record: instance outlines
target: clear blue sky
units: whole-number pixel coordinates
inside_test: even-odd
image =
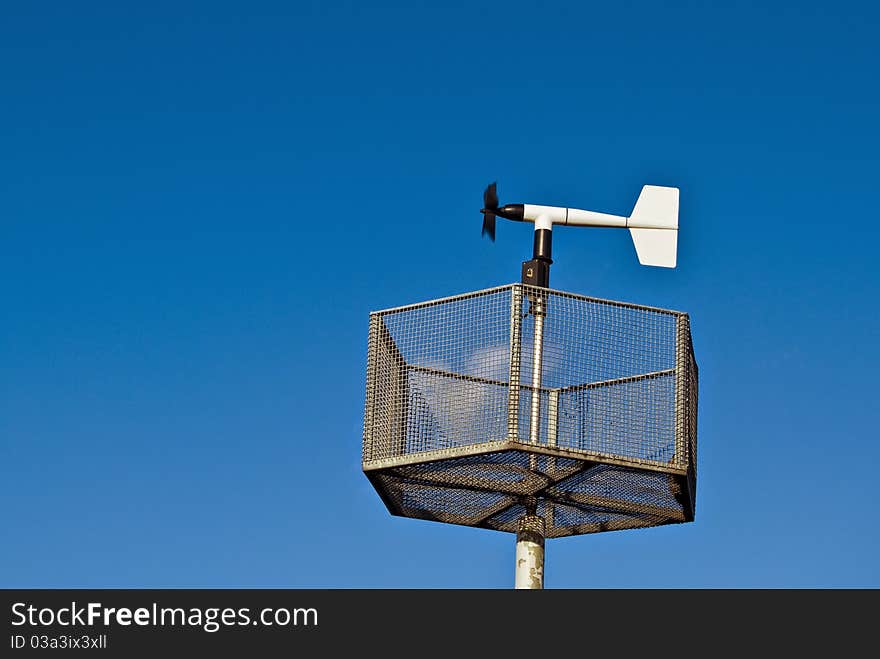
[[[10,587],[510,587],[513,580],[513,536],[390,516],[360,470],[368,311],[516,281],[531,248],[531,226],[502,223],[495,245],[480,239],[481,189],[497,178],[502,201],[569,205],[626,215],[645,182],[681,188],[679,267],[673,271],[640,267],[625,231],[560,229],[554,242],[554,289],[690,311],[700,375],[698,514],[695,523],[554,540],[547,543],[547,587],[775,587],[880,586],[878,496],[879,285],[877,3],[559,3],[157,2],[6,3],[0,13],[0,282],[3,308],[0,341],[0,585]]]

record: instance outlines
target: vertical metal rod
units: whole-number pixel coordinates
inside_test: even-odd
[[[556,447],[558,439],[559,411],[559,389],[551,389],[548,394],[547,414],[547,447]],[[554,505],[548,502],[545,505],[544,517],[546,525],[551,528],[554,526]],[[557,465],[556,458],[549,455],[546,459],[546,472],[551,478],[555,478],[556,467]]]
[[[545,527],[543,518],[534,514],[534,509],[533,511],[519,520],[516,549],[515,589],[543,589],[544,579],[544,553]]]
[[[543,346],[544,320],[545,316],[543,296],[536,293],[532,299],[532,312],[534,316],[534,346],[533,350],[531,415],[530,424],[530,442],[536,445],[539,441],[540,429],[540,414]]]
[[[376,362],[379,318],[371,313],[368,340],[368,354],[366,384],[366,403],[364,429],[363,461],[366,462],[373,459],[375,450],[374,435],[374,413],[376,405],[376,391],[377,387],[376,376]]]
[[[688,356],[686,348],[688,340],[689,324],[688,316],[683,314],[676,318],[675,387],[675,401],[674,405],[675,421],[675,446],[674,463],[678,466],[686,466],[688,462],[687,429],[687,362]]]
[[[513,285],[512,290],[510,321],[510,352],[508,406],[507,433],[507,441],[518,441],[519,411],[521,352],[522,304],[522,287],[518,285]]]
[[[547,445],[554,448],[557,444],[558,432],[558,416],[559,394],[559,389],[551,389],[548,393],[547,420]]]

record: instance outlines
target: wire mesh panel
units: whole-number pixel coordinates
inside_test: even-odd
[[[697,372],[686,314],[515,284],[371,314],[363,453],[364,470],[394,514],[514,532],[528,502],[544,517],[548,537],[693,520],[695,491]]]

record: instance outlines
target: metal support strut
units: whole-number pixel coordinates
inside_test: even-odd
[[[530,437],[529,441],[533,444],[538,444],[540,435],[540,414],[544,327],[545,311],[545,298],[543,294],[538,293],[529,295],[530,303],[530,312],[534,317],[534,339],[532,373],[531,385],[532,391],[530,417]]]

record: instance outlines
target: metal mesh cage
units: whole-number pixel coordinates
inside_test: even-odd
[[[512,285],[371,313],[362,467],[393,514],[514,532],[529,505],[545,520],[547,538],[693,520],[696,482],[697,373],[687,314],[582,296],[519,284]]]

